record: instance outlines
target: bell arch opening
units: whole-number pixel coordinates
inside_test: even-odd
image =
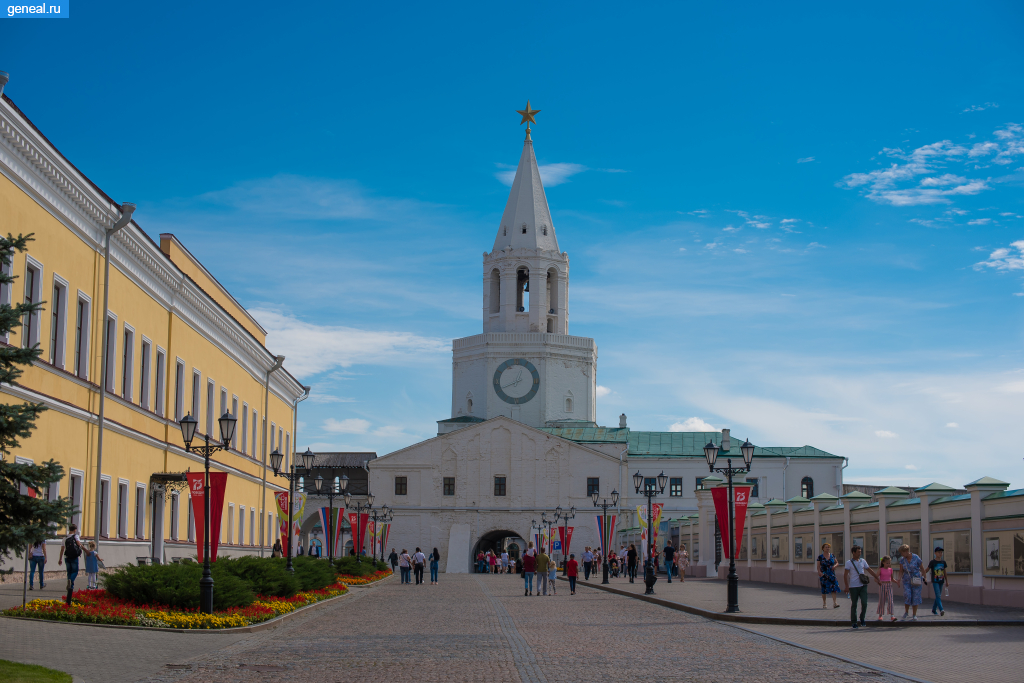
[[[471,566],[474,572],[478,571],[477,560],[478,555],[482,552],[486,554],[488,550],[494,553],[500,558],[502,552],[508,552],[510,559],[518,557],[526,546],[524,539],[516,531],[506,530],[496,530],[485,533],[481,536],[473,547],[471,558]]]

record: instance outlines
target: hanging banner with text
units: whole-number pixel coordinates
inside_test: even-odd
[[[369,519],[368,515],[359,513],[349,513],[349,521],[354,538],[354,548],[357,554],[361,554],[365,551],[366,529]]]
[[[568,557],[572,534],[573,534],[574,527],[561,526],[557,528],[561,542],[563,550],[562,552],[565,557]]]
[[[209,476],[210,482],[210,506],[211,516],[210,521],[211,533],[210,556],[211,561],[216,561],[221,529],[221,524],[227,477],[227,472],[211,472]],[[205,529],[204,472],[194,473],[188,472],[187,476],[195,526],[198,560],[203,563],[204,559],[203,547],[205,536]]]
[[[728,487],[724,486],[716,487],[711,490],[716,514],[722,539],[722,545],[726,559],[737,558],[741,547],[750,490],[753,485],[742,483],[734,485],[734,527],[735,535],[730,531],[728,521],[729,516],[728,503]],[[731,541],[735,537],[735,542]]]

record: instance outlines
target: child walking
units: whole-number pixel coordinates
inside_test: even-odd
[[[887,612],[890,617],[890,621],[896,621],[897,619],[893,614],[893,590],[894,580],[890,557],[884,556],[881,561],[877,581],[880,587],[879,594],[879,601],[877,611],[879,621],[883,621],[883,615]]]
[[[95,541],[89,541],[85,555],[85,565],[87,577],[87,588],[91,590],[98,589],[98,584],[99,562],[101,559],[98,555],[97,547]]]

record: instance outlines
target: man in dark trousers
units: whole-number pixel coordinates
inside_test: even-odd
[[[388,558],[391,565],[393,573],[395,573],[397,568],[399,557],[394,547],[391,553]]]
[[[67,585],[66,605],[70,605],[74,588],[74,583],[79,572],[79,558],[82,553],[82,547],[76,524],[69,525],[69,534],[64,540],[59,554],[58,565],[62,564],[66,559]]]
[[[673,570],[675,550],[671,541],[668,541],[664,549],[664,557],[668,583],[672,583],[672,570]]]

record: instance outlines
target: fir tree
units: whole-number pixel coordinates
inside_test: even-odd
[[[52,459],[39,465],[18,464],[11,453],[20,446],[20,441],[29,438],[39,416],[45,409],[44,404],[28,403],[0,404],[0,520],[0,558],[9,558],[12,552],[20,558],[30,545],[56,536],[56,532],[76,510],[70,499],[46,500],[45,493],[51,483],[61,480],[64,475],[64,468]],[[29,348],[0,344],[0,385],[15,385],[22,374],[22,366],[30,366],[41,354],[38,343]],[[15,250],[24,252],[33,235],[0,237],[0,260],[5,268],[0,271],[0,286],[12,291],[16,278],[6,273],[10,268]],[[10,331],[21,326],[26,317],[40,311],[44,302],[24,303],[0,305],[0,335],[8,335]],[[21,493],[30,489],[36,493],[35,497]]]

